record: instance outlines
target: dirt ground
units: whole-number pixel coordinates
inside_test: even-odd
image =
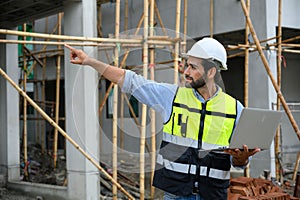
[[[23,194],[19,192],[9,190],[3,187],[1,188],[0,189],[0,199],[3,200],[42,200],[43,198],[36,196],[38,197],[31,197],[27,194]]]

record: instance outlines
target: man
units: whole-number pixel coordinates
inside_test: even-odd
[[[238,149],[226,150],[222,152],[206,151],[208,150],[228,146],[233,130],[243,108],[242,104],[232,97],[223,92],[220,86],[216,83],[217,79],[221,79],[220,70],[227,70],[226,64],[227,58],[225,48],[217,40],[210,38],[204,38],[193,45],[188,54],[187,66],[184,72],[187,87],[179,87],[175,85],[163,83],[159,83],[147,80],[131,71],[117,68],[106,64],[102,62],[89,57],[83,51],[75,49],[67,45],[65,46],[71,50],[70,57],[70,62],[74,64],[90,65],[102,75],[109,80],[118,84],[122,88],[122,92],[130,93],[141,102],[153,108],[162,115],[164,120],[163,137],[157,159],[153,185],[161,190],[165,191],[164,200],[174,199],[183,200],[187,199],[210,200],[227,200],[227,188],[229,187],[230,169],[231,165],[244,168],[248,163],[248,158],[261,150],[257,148],[250,151],[246,145]]]

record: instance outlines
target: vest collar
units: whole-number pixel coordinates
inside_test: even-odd
[[[216,84],[216,86],[217,90],[215,94],[207,100],[205,100],[202,96],[197,90],[193,88],[193,92],[197,99],[199,100],[203,103],[204,103],[210,100],[219,94],[222,90],[222,88]]]

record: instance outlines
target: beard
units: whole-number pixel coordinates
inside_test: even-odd
[[[193,82],[188,83],[187,81],[185,85],[187,86],[185,87],[197,89],[204,87],[206,84],[206,80],[202,77],[200,78],[195,81],[194,80],[193,78],[192,81]]]

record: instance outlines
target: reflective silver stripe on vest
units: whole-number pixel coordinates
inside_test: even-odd
[[[163,137],[162,139],[167,142],[175,144],[182,146],[189,147],[198,148],[198,140],[194,140],[190,138],[187,138],[173,135],[163,132]],[[217,149],[222,147],[224,147],[219,145],[213,144],[211,144],[203,142],[202,144],[202,148],[206,150],[211,149]]]
[[[209,172],[209,177],[219,179],[230,179],[230,171],[225,171],[211,168]],[[220,178],[221,177],[223,178]]]
[[[179,145],[187,147],[191,147],[196,148],[198,147],[198,141],[196,140],[194,140],[190,138],[186,138],[173,135],[163,132],[163,138],[162,138],[164,141]]]
[[[179,163],[173,162],[166,159],[163,159],[163,156],[160,154],[158,154],[157,159],[157,163],[164,166],[166,169],[182,173],[185,173],[196,174],[196,165],[191,165]],[[190,166],[190,171],[189,169]]]
[[[184,173],[188,174],[188,173],[196,175],[196,165],[192,165],[179,163],[173,162],[163,158],[164,157],[160,154],[158,154],[157,159],[157,163],[164,166],[166,169],[177,172]],[[230,179],[230,171],[225,171],[212,168],[211,167],[208,176],[208,177],[213,178],[224,180],[226,180]],[[200,166],[200,176],[207,176],[207,167],[203,166]]]

